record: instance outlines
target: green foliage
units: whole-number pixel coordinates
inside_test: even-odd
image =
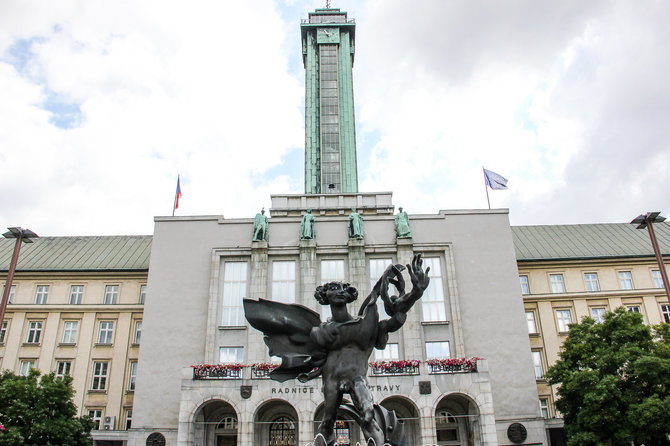
[[[76,417],[77,410],[72,400],[74,392],[71,383],[71,378],[60,379],[55,377],[53,372],[40,378],[40,371],[33,369],[28,376],[18,376],[7,369],[0,374],[0,424],[4,425],[5,430],[0,432],[0,446],[93,446],[93,441],[90,432],[93,427],[92,421],[87,417]]]
[[[670,324],[662,324],[652,329],[644,324],[642,315],[619,308],[614,313],[606,313],[604,323],[597,323],[591,318],[584,318],[581,324],[572,324],[558,362],[548,370],[546,377],[550,384],[560,384],[556,406],[563,415],[569,446],[584,445],[644,445],[649,446],[670,444],[666,436],[670,431]]]

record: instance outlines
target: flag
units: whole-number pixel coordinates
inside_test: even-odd
[[[178,209],[179,205],[179,199],[181,196],[180,179],[178,175],[177,189],[176,187],[175,199],[174,204],[173,213],[174,215],[174,209]]]
[[[484,172],[485,180],[486,184],[493,190],[502,190],[507,189],[507,184],[508,180],[499,174],[483,168]]]

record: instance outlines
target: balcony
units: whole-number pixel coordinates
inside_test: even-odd
[[[477,373],[477,360],[482,359],[475,357],[470,359],[466,358],[431,359],[426,361],[429,374],[442,374],[465,373]]]
[[[279,364],[267,363],[256,363],[251,366],[251,379],[270,379],[270,374],[273,370],[279,366]]]
[[[370,363],[371,376],[387,376],[410,375],[418,375],[420,362],[419,360],[388,360],[384,361],[374,362]]]
[[[193,371],[193,379],[196,380],[219,379],[242,379],[244,365],[240,364],[201,364],[199,365],[192,365]]]

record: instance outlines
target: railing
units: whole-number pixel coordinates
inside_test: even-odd
[[[407,365],[405,366],[395,366],[375,367],[371,367],[371,376],[382,376],[405,375],[419,375],[419,365]]]
[[[274,369],[274,367],[270,368],[266,367],[262,367],[252,366],[251,369],[251,378],[254,379],[270,379],[269,375]]]
[[[242,379],[243,368],[227,367],[219,365],[201,365],[197,366],[193,366],[193,380],[218,379]]]
[[[476,361],[472,363],[454,364],[428,364],[428,370],[430,374],[438,374],[461,373],[473,373],[477,372],[477,368]]]

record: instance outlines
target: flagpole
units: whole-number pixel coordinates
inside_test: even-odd
[[[173,207],[172,216],[174,217],[177,204],[178,197],[180,185],[180,176],[178,173],[178,183],[177,188],[175,194],[175,198],[173,203]]]
[[[484,167],[482,165],[482,169],[485,182],[485,188],[487,199],[488,207],[489,211],[491,209],[489,196],[488,189],[488,185],[486,179],[486,175]]]

